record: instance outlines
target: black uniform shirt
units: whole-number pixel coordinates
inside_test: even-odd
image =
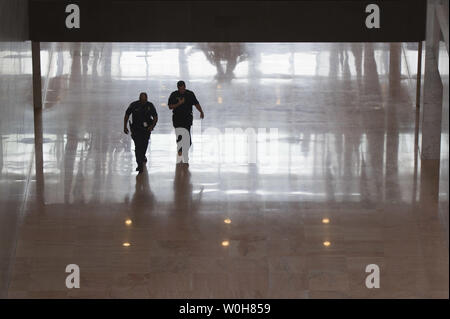
[[[155,108],[153,104],[150,102],[141,103],[139,100],[130,104],[126,111],[127,116],[132,115],[132,123],[131,128],[135,133],[142,132],[149,132],[147,128],[151,126],[155,117],[157,117],[157,113]]]
[[[185,101],[184,103],[173,110],[173,114],[172,118],[174,127],[182,127],[191,126],[193,118],[192,113],[192,106],[200,103],[193,92],[189,90],[185,90],[185,94],[181,94],[178,90],[173,92],[172,92],[168,100],[168,104],[177,104],[179,99],[184,97]]]

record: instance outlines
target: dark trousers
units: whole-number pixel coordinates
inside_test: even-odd
[[[138,165],[142,165],[143,164],[145,159],[145,155],[147,150],[150,137],[150,133],[132,133],[132,138],[134,142],[135,146],[135,151],[136,161]]]

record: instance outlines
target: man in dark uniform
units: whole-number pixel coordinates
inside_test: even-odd
[[[135,144],[135,153],[137,165],[136,171],[142,172],[144,164],[147,162],[146,153],[151,133],[156,125],[158,118],[156,110],[153,104],[147,100],[147,94],[143,92],[144,93],[140,93],[139,100],[130,104],[125,113],[124,120],[124,133],[128,135],[128,124],[129,116],[132,115],[132,123],[130,124],[131,134],[133,140]]]
[[[169,109],[173,111],[172,119],[177,138],[178,157],[183,155],[185,164],[186,162],[187,164],[189,148],[192,143],[191,141],[190,132],[193,120],[192,108],[193,104],[200,113],[200,118],[203,119],[204,115],[202,108],[193,91],[187,90],[184,81],[178,81],[177,86],[178,90],[171,93],[168,102]],[[190,142],[180,140],[183,138],[183,132],[187,133]],[[186,145],[185,150],[180,145]]]

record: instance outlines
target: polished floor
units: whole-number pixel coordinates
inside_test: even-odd
[[[44,45],[42,52],[44,111],[34,113],[34,131],[24,132],[19,140],[16,133],[2,134],[2,178],[20,170],[26,190],[10,199],[10,205],[20,208],[20,216],[0,225],[5,240],[0,247],[10,246],[4,273],[7,298],[448,298],[448,232],[438,213],[439,161],[420,161],[414,83],[403,57],[416,51],[407,44],[202,44],[65,43]],[[205,112],[205,119],[200,121],[198,112],[194,114],[193,143],[189,167],[176,164],[175,141],[167,99],[179,79],[186,80],[187,88],[194,91]],[[136,175],[132,139],[121,131],[126,106],[144,90],[157,109],[160,118],[149,147],[147,170]],[[77,264],[80,268],[80,289],[66,289],[67,264]],[[368,289],[365,284],[368,264],[377,264],[380,269],[380,288]],[[33,162],[28,171],[21,168],[24,155]]]

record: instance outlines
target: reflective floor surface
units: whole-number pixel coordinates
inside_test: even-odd
[[[448,249],[445,228],[438,215],[439,162],[420,160],[414,94],[400,44],[200,44],[66,43],[45,45],[42,51],[44,110],[35,114],[34,127],[19,137],[16,132],[2,132],[2,176],[11,176],[18,171],[26,177],[26,191],[11,199],[21,210],[20,220],[0,225],[1,232],[17,234],[8,240],[12,247],[7,277],[7,298],[376,298],[448,298]],[[194,91],[205,112],[204,120],[194,111],[193,143],[189,167],[176,164],[176,144],[167,99],[179,79],[185,80],[189,89]],[[124,112],[129,103],[137,99],[140,91],[147,92],[159,115],[159,122],[152,135],[146,171],[136,174],[132,139],[122,132]],[[79,265],[81,278],[79,289],[66,289],[67,264]],[[380,270],[380,288],[366,288],[366,265],[377,264]],[[23,155],[34,161],[28,172],[22,169]]]

